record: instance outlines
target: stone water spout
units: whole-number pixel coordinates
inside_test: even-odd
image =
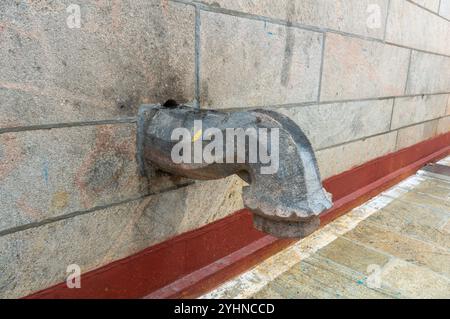
[[[240,111],[232,112],[198,109],[185,106],[172,105],[168,106],[150,105],[141,107],[139,117],[138,144],[144,169],[156,168],[169,173],[193,179],[203,180],[220,179],[236,173],[249,184],[243,190],[244,205],[254,214],[254,226],[258,229],[281,238],[302,238],[314,232],[320,225],[319,214],[332,206],[331,197],[323,188],[314,152],[308,139],[299,127],[287,117],[273,111],[263,110]],[[239,137],[232,136],[235,132],[246,133],[244,140],[238,141]],[[186,137],[184,133],[191,133]],[[217,141],[224,137],[224,141]]]

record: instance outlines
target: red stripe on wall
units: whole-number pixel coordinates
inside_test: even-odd
[[[82,275],[82,289],[68,289],[64,282],[31,295],[25,298],[139,298],[143,297],[156,298],[171,298],[196,297],[257,264],[269,256],[291,244],[292,240],[280,240],[255,230],[252,225],[251,213],[245,209],[223,219],[187,233],[182,234],[157,245],[148,248],[138,253]],[[324,225],[412,174],[427,163],[443,157],[450,153],[450,133],[448,133],[376,159],[323,181],[325,188],[333,194],[334,206],[321,215],[321,224]]]

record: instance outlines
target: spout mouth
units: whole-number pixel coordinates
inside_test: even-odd
[[[300,239],[308,236],[317,230],[320,226],[320,220],[319,216],[314,216],[306,220],[299,221],[279,220],[270,219],[254,213],[253,218],[253,224],[255,228],[263,232],[279,238],[295,238]]]
[[[318,190],[317,193],[302,201],[295,200],[295,198],[291,199],[293,205],[289,205],[284,202],[278,203],[277,199],[271,198],[268,194],[264,198],[260,196],[255,200],[246,192],[244,188],[244,205],[253,212],[253,223],[255,228],[278,238],[295,238],[300,239],[310,235],[320,227],[320,213],[332,207],[331,195],[324,189]]]

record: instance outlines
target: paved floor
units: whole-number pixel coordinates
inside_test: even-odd
[[[314,234],[277,254],[235,279],[226,283],[217,289],[203,296],[203,298],[450,298],[450,182],[449,177],[428,173],[423,170],[323,228]],[[438,163],[450,167],[450,156]]]

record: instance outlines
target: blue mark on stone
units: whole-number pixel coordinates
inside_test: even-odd
[[[267,23],[268,22],[264,21],[264,30],[267,30]],[[271,36],[275,34],[274,33],[270,31],[267,31],[266,33]]]
[[[45,182],[48,186],[49,176],[49,165],[47,160],[45,160],[43,166],[42,174]]]
[[[363,285],[364,284],[364,280],[362,279],[361,279],[356,282],[360,285]]]

